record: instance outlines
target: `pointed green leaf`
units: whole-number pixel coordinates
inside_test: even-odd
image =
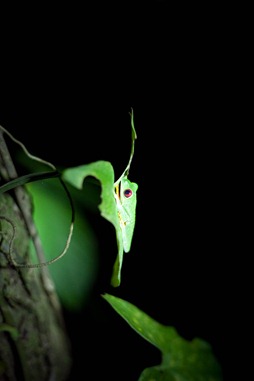
[[[220,365],[213,354],[211,346],[206,341],[196,338],[191,341],[186,340],[179,335],[174,327],[162,325],[132,304],[124,300],[109,294],[101,295],[127,322],[131,327],[145,339],[158,348],[162,353],[162,363],[154,367],[145,369],[140,376],[139,381],[222,381],[222,377]]]
[[[145,339],[162,351],[167,351],[170,345],[171,341],[177,337],[177,333],[173,327],[167,327],[159,323],[153,319],[148,315],[139,309],[134,305],[122,299],[109,294],[103,294],[103,298],[108,301],[111,305],[127,322],[131,327]]]

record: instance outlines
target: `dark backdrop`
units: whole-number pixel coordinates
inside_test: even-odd
[[[109,292],[132,302],[162,323],[174,325],[183,336],[190,339],[197,336],[210,341],[227,377],[231,369],[227,356],[230,340],[228,325],[236,307],[231,301],[232,296],[231,249],[237,242],[229,227],[232,215],[230,195],[227,183],[234,166],[228,118],[234,112],[229,101],[233,85],[227,58],[228,43],[224,44],[224,36],[217,32],[219,27],[223,32],[223,22],[218,13],[215,22],[206,9],[198,15],[195,9],[174,9],[161,0],[139,8],[129,4],[120,9],[113,7],[76,10],[61,9],[47,12],[45,20],[35,13],[28,24],[12,35],[12,27],[5,34],[11,38],[6,55],[2,56],[0,123],[27,146],[32,153],[59,166],[67,167],[99,160],[108,160],[113,164],[117,177],[125,168],[130,149],[130,111],[133,107],[137,138],[134,157],[129,178],[139,184],[136,228],[131,252],[124,257],[122,284],[117,290],[109,287],[110,267],[106,262],[107,248],[115,244],[113,232],[104,221],[96,221],[96,229],[101,242],[101,269],[91,297],[81,314],[73,315],[66,311],[66,319],[75,354],[73,380],[79,370],[85,375],[88,371],[99,377],[100,371],[111,380],[136,380],[143,368],[160,362],[159,353],[134,332],[100,297],[100,293]],[[113,365],[118,369],[124,369],[124,375],[118,376],[120,371],[112,372]],[[88,336],[87,323],[92,327]]]

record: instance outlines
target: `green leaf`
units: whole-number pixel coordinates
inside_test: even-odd
[[[53,279],[59,296],[66,309],[73,310],[79,310],[85,302],[90,293],[96,278],[98,267],[98,248],[96,236],[90,225],[78,206],[74,193],[70,194],[75,202],[75,223],[72,238],[67,253],[58,261],[48,266],[49,271]],[[61,253],[65,245],[68,234],[71,217],[71,212],[69,203],[65,193],[61,185],[57,179],[52,179],[28,184],[25,185],[31,195],[34,208],[33,217],[41,239],[46,260],[49,260]],[[32,246],[31,251],[35,248]]]
[[[162,354],[162,362],[158,365],[144,370],[140,376],[139,381],[222,381],[222,375],[220,365],[214,355],[210,344],[203,340],[196,338],[191,341],[186,340],[179,335],[174,327],[163,325],[156,321],[132,304],[124,300],[109,294],[101,295],[131,327],[146,340],[158,348]]]
[[[123,249],[122,234],[119,222],[114,194],[114,171],[110,162],[104,161],[99,161],[71,168],[65,169],[62,174],[63,179],[78,189],[82,189],[85,178],[91,175],[101,182],[101,202],[99,205],[99,209],[103,217],[113,224],[115,228],[118,250],[118,255],[115,262],[112,275],[111,284],[116,287],[116,286],[120,285],[121,279],[121,270],[123,259]]]

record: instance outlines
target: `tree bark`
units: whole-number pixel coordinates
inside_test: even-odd
[[[68,379],[72,363],[70,343],[65,328],[60,304],[47,268],[48,267],[32,268],[19,268],[10,261],[10,255],[14,257],[17,263],[30,263],[31,238],[38,240],[32,220],[32,202],[22,186],[18,188],[0,194],[0,381],[64,381]],[[0,185],[11,179],[10,172],[12,162],[8,163],[8,150],[5,150],[5,142],[0,131],[0,174]]]

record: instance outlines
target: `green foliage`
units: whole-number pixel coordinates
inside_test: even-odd
[[[90,225],[81,211],[81,207],[76,202],[75,222],[74,229],[70,245],[66,254],[61,260],[51,264],[48,268],[54,281],[58,294],[61,299],[63,305],[70,310],[76,310],[80,309],[88,296],[96,278],[98,265],[98,247],[95,234]],[[26,186],[32,197],[34,208],[33,217],[42,242],[46,261],[58,255],[63,250],[70,225],[71,211],[66,195],[57,179],[46,180],[46,181],[27,184]]]
[[[117,265],[115,265],[112,277],[112,284],[117,287],[120,283],[122,262],[123,260],[123,249],[122,234],[119,223],[116,204],[113,191],[114,187],[114,171],[112,166],[110,162],[104,161],[98,161],[89,164],[67,169],[63,171],[63,179],[75,187],[79,189],[83,189],[83,183],[85,178],[89,176],[93,176],[101,182],[102,191],[101,194],[101,202],[99,206],[100,211],[102,216],[114,225],[116,231],[116,235],[118,247],[118,256],[116,261]]]
[[[162,325],[132,304],[122,299],[109,294],[101,295],[133,329],[146,340],[158,348],[162,354],[162,362],[158,365],[144,370],[140,376],[139,381],[222,381],[222,375],[219,363],[213,354],[211,347],[206,341],[196,338],[191,341],[187,341],[178,334],[174,327]]]
[[[127,165],[123,173],[117,181],[115,181],[114,170],[110,162],[104,161],[99,161],[88,164],[66,169],[63,171],[62,178],[73,186],[78,189],[82,189],[85,178],[91,176],[100,181],[102,190],[101,193],[101,202],[99,205],[99,209],[103,217],[113,224],[115,229],[118,249],[118,254],[113,269],[111,280],[111,285],[115,287],[119,286],[121,282],[121,271],[123,260],[123,253],[129,251],[130,249],[135,223],[136,199],[136,193],[138,185],[129,181],[127,177],[129,173],[130,167],[134,153],[134,143],[137,136],[135,131],[132,111],[131,115],[132,141],[130,157]],[[131,192],[132,197],[124,197],[124,191]]]
[[[68,188],[75,201],[75,222],[73,234],[67,254],[60,261],[52,263],[49,268],[62,302],[67,309],[74,310],[81,308],[96,278],[97,270],[97,244],[95,235],[82,211],[84,206],[95,210],[99,209],[101,216],[110,222],[115,228],[118,251],[112,274],[111,283],[114,287],[119,286],[121,282],[121,271],[123,260],[123,253],[129,250],[135,222],[136,197],[133,204],[123,203],[121,199],[121,186],[127,184],[131,191],[136,192],[137,184],[129,182],[127,178],[134,153],[134,142],[137,136],[135,131],[132,111],[131,115],[132,139],[131,153],[128,164],[120,178],[116,182],[114,176],[114,170],[110,162],[99,161],[62,170],[62,180],[68,184]],[[145,369],[139,377],[139,381],[222,381],[222,375],[219,363],[213,353],[211,346],[205,341],[198,338],[189,341],[180,336],[174,327],[163,325],[156,321],[131,303],[109,294],[101,295],[125,321],[141,336],[147,341],[159,349],[162,359],[161,364]],[[70,206],[66,198],[66,194],[59,183],[59,179],[52,179],[41,182],[25,184],[32,197],[34,208],[33,217],[41,239],[47,260],[57,257],[64,248],[65,242],[63,236],[67,238],[71,215]],[[89,182],[85,180],[92,177],[100,182],[101,187],[97,186],[89,193]],[[125,229],[125,218],[133,224],[131,230]],[[32,156],[25,150],[30,159],[34,159],[47,165],[49,164]],[[8,330],[12,335],[16,334],[10,327],[2,326],[2,329]]]

